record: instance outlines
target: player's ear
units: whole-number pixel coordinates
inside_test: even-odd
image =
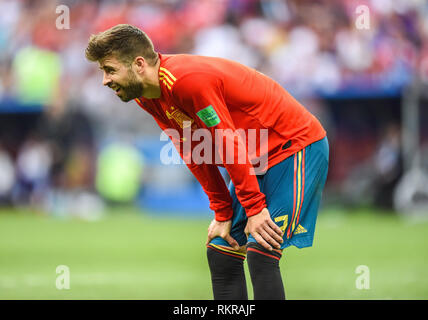
[[[139,56],[134,59],[134,63],[136,70],[136,72],[141,74],[142,73],[144,72],[146,65],[146,60],[141,56]]]

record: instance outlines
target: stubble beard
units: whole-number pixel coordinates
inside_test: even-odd
[[[134,99],[141,97],[143,94],[144,88],[142,84],[137,78],[131,69],[128,70],[129,79],[126,85],[125,86],[121,86],[121,90],[122,92],[117,96],[124,102],[128,102]]]

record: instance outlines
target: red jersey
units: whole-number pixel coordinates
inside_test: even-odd
[[[319,121],[274,80],[253,69],[226,59],[183,54],[175,55],[159,55],[160,59],[159,78],[162,97],[154,99],[139,98],[135,99],[139,106],[151,114],[162,129],[176,129],[180,136],[168,134],[182,157],[186,157],[186,137],[184,133],[186,126],[193,132],[198,129],[203,129],[213,137],[218,136],[218,130],[242,131],[250,136],[250,129],[257,134],[252,139],[245,142],[226,135],[210,140],[212,148],[212,161],[199,162],[194,159],[187,159],[186,164],[203,188],[209,199],[211,208],[215,213],[216,220],[221,221],[229,220],[233,214],[231,196],[217,165],[225,167],[235,187],[237,197],[244,208],[248,217],[257,214],[266,207],[265,196],[260,190],[254,170],[256,160],[265,158],[267,163],[263,164],[261,173],[312,143],[325,137],[326,133]],[[187,148],[190,152],[196,148],[199,142],[192,139]],[[235,152],[231,161],[225,161],[227,150]],[[214,160],[216,154],[222,154],[222,162]],[[249,146],[242,149],[242,145]],[[262,132],[265,138],[261,137]]]

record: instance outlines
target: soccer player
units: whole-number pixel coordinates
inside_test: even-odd
[[[103,72],[103,85],[110,87],[123,102],[134,100],[143,109],[151,114],[160,127],[168,134],[190,170],[202,186],[209,199],[215,217],[208,228],[207,255],[211,276],[214,299],[248,299],[243,263],[247,258],[255,299],[286,299],[279,266],[283,250],[292,245],[300,248],[312,246],[318,208],[327,174],[329,153],[326,133],[319,121],[275,81],[251,68],[225,59],[184,54],[166,55],[156,52],[151,41],[144,32],[134,26],[122,24],[91,36],[86,51],[87,60],[98,62]],[[202,136],[210,143],[211,148],[205,148],[195,160],[193,156]],[[225,166],[231,180],[228,189],[217,165]],[[188,133],[198,133],[198,139]]]

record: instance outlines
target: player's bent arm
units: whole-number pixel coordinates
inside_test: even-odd
[[[243,142],[235,136],[236,129],[224,99],[221,80],[214,75],[201,73],[187,75],[177,80],[173,89],[173,93],[176,104],[188,113],[195,121],[199,128],[205,128],[211,133],[216,149],[222,157],[222,162],[229,174],[234,185],[237,197],[240,202],[245,209],[247,216],[257,215],[262,209],[266,207],[265,196],[260,190],[256,176],[252,174],[253,168],[245,148],[241,147]],[[232,132],[232,134],[222,134],[226,132]],[[228,156],[232,156],[231,162]],[[239,160],[245,158],[245,162]],[[239,152],[244,152],[244,154],[239,154]]]
[[[216,131],[218,129],[235,131],[235,127],[225,102],[222,89],[222,85],[221,80],[210,74],[197,74],[178,79],[174,86],[174,95],[177,104],[187,112],[197,123],[199,127],[208,129],[214,138],[216,149],[222,154],[223,158],[227,160],[227,152],[232,151],[228,149],[232,144],[234,158],[231,164],[226,161],[222,162],[228,172],[235,187],[237,198],[245,209],[250,222],[249,230],[256,240],[268,250],[272,250],[271,244],[278,249],[282,240],[282,233],[278,226],[272,221],[266,207],[265,195],[260,190],[256,176],[252,174],[252,166],[245,148],[239,148],[240,139],[235,139],[235,135],[221,135],[219,140]],[[241,151],[245,151],[245,163],[240,163],[239,158],[235,151]]]
[[[231,219],[233,214],[232,205],[232,200],[230,196],[229,191],[221,174],[216,165],[201,163],[203,164],[196,164],[192,162],[189,163],[185,162],[188,168],[201,185],[204,191],[208,196],[210,204],[210,208],[214,211],[216,221],[225,221]],[[182,158],[183,158],[183,142],[170,135],[169,137]],[[155,120],[163,131],[167,133],[168,124],[163,122],[159,119],[155,118]]]

